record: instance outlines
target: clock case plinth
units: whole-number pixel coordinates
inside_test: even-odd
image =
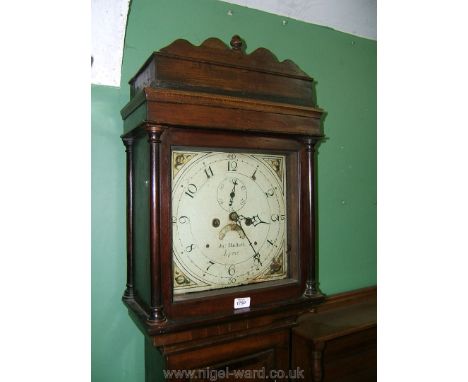
[[[217,38],[210,38],[199,46],[195,46],[184,40],[178,40],[158,52],[154,52],[130,81],[130,102],[120,111],[125,125],[122,139],[126,148],[127,164],[127,285],[123,298],[131,316],[153,345],[164,349],[187,340],[189,332],[200,330],[200,338],[223,341],[230,336],[240,337],[234,328],[237,321],[239,327],[271,332],[279,320],[289,328],[301,312],[309,311],[324,298],[317,286],[316,272],[315,161],[315,146],[323,137],[321,126],[323,111],[314,105],[313,80],[290,60],[279,62],[270,51],[260,48],[249,54],[245,54],[240,37],[234,35],[230,48]],[[212,147],[229,150],[251,149],[285,151],[291,154],[294,177],[289,208],[298,215],[290,229],[298,243],[296,252],[297,268],[294,280],[279,286],[267,288],[253,285],[249,291],[240,295],[236,292],[208,293],[205,298],[175,303],[172,293],[170,178],[170,148],[181,144],[188,147]],[[251,307],[245,310],[237,311],[232,308],[233,297],[252,297]]]

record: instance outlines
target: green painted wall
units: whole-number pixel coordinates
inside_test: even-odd
[[[125,152],[119,137],[122,127],[119,110],[128,100],[129,91],[127,82],[152,51],[162,48],[177,38],[184,38],[197,45],[213,35],[228,43],[233,34],[240,34],[247,42],[247,53],[263,46],[273,51],[280,60],[291,59],[316,80],[317,104],[328,112],[323,126],[328,139],[319,149],[318,183],[319,187],[319,275],[322,289],[327,295],[376,284],[376,42],[334,31],[330,29],[292,20],[283,26],[281,17],[213,0],[133,0],[129,14],[122,70],[122,88],[91,86],[92,99],[92,382],[144,382],[144,339],[129,317],[120,299],[125,283],[125,182]],[[226,14],[230,8],[233,12],[232,17]]]

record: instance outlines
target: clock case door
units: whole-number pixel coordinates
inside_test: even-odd
[[[121,112],[124,122],[124,133],[122,137],[127,153],[127,286],[123,299],[135,320],[146,333],[153,334],[178,330],[187,325],[205,324],[235,317],[248,317],[300,307],[305,308],[320,302],[324,299],[317,286],[315,248],[315,160],[314,147],[323,137],[321,130],[322,110],[313,105],[313,80],[290,61],[278,62],[272,53],[262,48],[248,55],[244,52],[240,38],[233,36],[230,49],[219,40],[210,38],[197,48],[184,40],[178,40],[151,56],[130,82],[131,99]],[[291,249],[289,256],[289,276],[283,282],[254,284],[246,286],[197,293],[196,297],[174,298],[172,284],[171,150],[175,147],[206,149],[221,151],[280,153],[287,156],[288,189],[288,239]],[[237,297],[251,297],[251,308],[243,310],[233,310],[233,299]]]
[[[288,277],[283,280],[269,281],[247,285],[186,294],[173,296],[173,279],[172,272],[164,272],[162,276],[162,283],[171,287],[163,289],[163,302],[168,317],[186,317],[205,316],[215,312],[219,314],[233,311],[234,298],[251,297],[251,311],[261,306],[275,303],[288,302],[301,296],[305,287],[306,269],[300,269],[301,253],[306,260],[306,251],[299,250],[307,244],[299,244],[300,216],[301,212],[298,208],[301,193],[299,171],[305,167],[300,165],[300,156],[301,146],[295,139],[286,139],[282,137],[268,137],[250,133],[246,138],[245,134],[197,130],[191,131],[176,129],[169,129],[162,140],[161,147],[161,165],[171,169],[171,155],[173,148],[190,150],[196,149],[243,153],[253,152],[258,153],[286,155],[286,169],[288,189],[287,208],[288,223],[287,230],[288,245],[290,246],[288,268]],[[170,239],[162,241],[161,254],[161,265],[163,269],[172,269],[172,217],[172,208],[161,208],[161,236]],[[171,172],[161,174],[161,205],[171,206]]]

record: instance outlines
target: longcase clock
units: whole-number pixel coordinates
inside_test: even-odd
[[[246,55],[239,37],[233,36],[230,48],[218,39],[210,38],[198,47],[180,39],[150,56],[130,82],[130,101],[121,112],[124,122],[123,140],[127,154],[127,284],[123,299],[131,316],[146,337],[147,381],[154,378],[153,361],[156,351],[163,355],[167,368],[262,367],[269,369],[289,367],[289,331],[301,313],[311,309],[323,300],[316,278],[314,146],[322,138],[321,121],[323,111],[314,105],[313,80],[290,60],[279,62],[271,52],[263,48]]]

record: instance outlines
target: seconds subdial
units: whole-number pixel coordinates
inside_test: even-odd
[[[247,189],[243,182],[237,177],[232,177],[230,176],[223,179],[219,185],[217,191],[217,200],[219,205],[225,210],[229,212],[236,211],[240,210],[246,204],[247,198]]]

